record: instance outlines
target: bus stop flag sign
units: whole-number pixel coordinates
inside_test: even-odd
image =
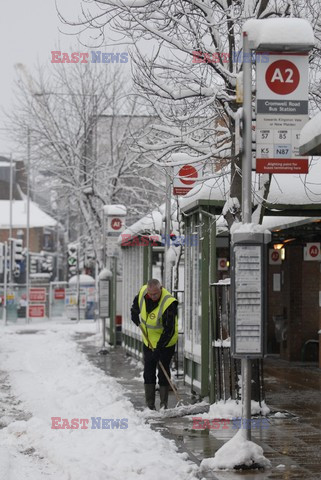
[[[308,173],[308,158],[299,154],[300,131],[308,120],[308,53],[291,53],[269,52],[264,54],[257,54],[256,70],[257,88],[256,109],[257,115],[256,120],[256,172],[261,173]]]

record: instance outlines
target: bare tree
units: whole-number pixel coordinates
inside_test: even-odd
[[[147,175],[138,153],[134,153],[129,149],[135,138],[149,118],[142,114],[135,95],[130,96],[127,79],[118,66],[99,69],[95,64],[58,64],[47,70],[39,68],[33,78],[20,66],[20,77],[16,85],[16,104],[12,114],[8,115],[18,152],[26,159],[27,136],[29,135],[31,167],[33,175],[33,190],[38,192],[38,196],[46,197],[50,210],[55,205],[57,217],[61,220],[68,219],[71,227],[73,219],[77,227],[77,234],[89,240],[97,258],[100,245],[101,217],[102,205],[112,203],[125,203],[132,215],[143,214],[153,197],[154,185],[152,175]],[[138,171],[141,175],[140,181],[133,181]]]
[[[236,200],[229,201],[226,216],[230,225],[240,215],[239,206],[241,202],[240,159],[235,149],[234,135],[236,118],[239,114],[236,102],[236,78],[242,67],[241,29],[244,22],[250,18],[260,19],[291,16],[307,18],[311,21],[319,43],[320,27],[320,2],[313,0],[182,0],[174,2],[170,0],[94,0],[86,4],[83,19],[70,24],[84,25],[99,32],[98,39],[103,44],[112,32],[118,31],[125,35],[134,46],[132,50],[135,83],[140,93],[152,107],[161,121],[151,125],[150,135],[138,144],[152,162],[157,163],[160,159],[169,165],[168,156],[172,151],[185,150],[195,156],[195,160],[203,160],[216,168],[215,163],[219,166],[227,162],[231,164],[231,185],[230,196]],[[315,76],[311,90],[314,101],[319,102],[320,86]],[[311,54],[311,64],[319,68],[320,57],[318,48]]]

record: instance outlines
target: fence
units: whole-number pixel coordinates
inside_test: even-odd
[[[34,320],[71,319],[94,319],[96,306],[95,303],[95,287],[91,286],[85,287],[82,286],[80,290],[80,300],[78,305],[76,287],[68,287],[68,282],[53,282],[49,283],[37,283],[29,286],[29,308],[28,321]],[[21,319],[26,319],[27,297],[27,288],[26,284],[7,284],[6,303],[6,323],[16,323]],[[5,306],[4,295],[4,285],[0,283],[0,319],[4,321],[4,310]]]

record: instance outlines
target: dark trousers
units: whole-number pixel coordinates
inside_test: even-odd
[[[153,357],[153,351],[144,344],[143,346],[144,364],[144,384],[156,384],[156,373],[157,363]],[[170,363],[175,351],[175,345],[170,347],[166,347],[161,349],[160,359],[169,377],[170,377]],[[158,382],[160,386],[168,386],[168,382],[161,368],[158,364]]]

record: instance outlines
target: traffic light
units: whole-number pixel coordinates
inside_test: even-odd
[[[15,277],[19,277],[21,272],[21,265],[23,258],[23,253],[22,255],[23,247],[23,240],[21,239],[14,239],[16,238],[12,239],[12,270]]]
[[[77,245],[72,244],[68,244],[68,267],[69,277],[76,275],[78,271],[78,261],[79,263],[78,254],[78,249]]]
[[[30,257],[30,273],[33,274],[38,272],[38,262],[37,257],[36,257],[32,255]]]
[[[22,261],[23,257],[22,253],[23,249],[23,240],[21,239],[13,239],[13,263],[15,263],[18,265],[20,265]]]
[[[53,272],[54,264],[54,259],[52,255],[47,255],[49,254],[45,255],[44,256],[42,260],[41,269],[43,273],[51,273]]]

